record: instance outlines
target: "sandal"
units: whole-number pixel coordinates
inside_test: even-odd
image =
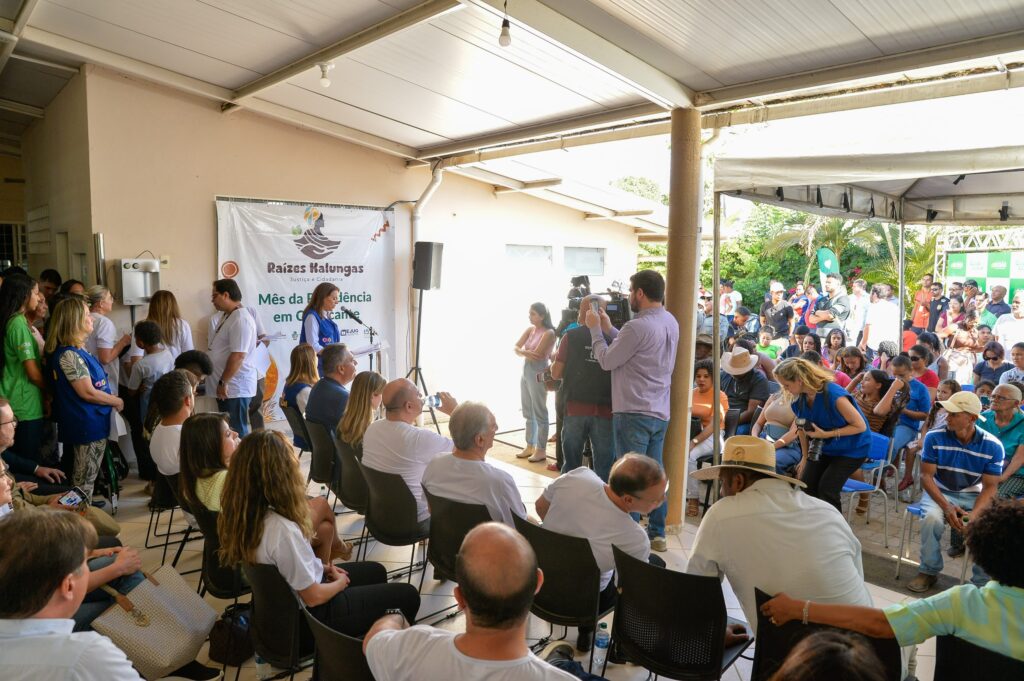
[[[915,483],[912,478],[905,478],[901,480],[898,486],[898,491],[904,491]]]
[[[686,516],[689,517],[695,517],[699,516],[700,511],[698,499],[691,499],[687,501]]]
[[[865,496],[861,496],[855,509],[856,515],[866,515],[869,505],[869,497]]]

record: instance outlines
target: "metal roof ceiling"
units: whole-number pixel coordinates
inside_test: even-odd
[[[718,0],[508,0],[513,40],[507,49],[496,43],[505,0],[0,0],[0,30],[20,36],[13,54],[36,58],[36,63],[0,57],[0,98],[9,106],[0,119],[0,133],[17,134],[53,98],[71,74],[59,67],[94,63],[224,102],[226,114],[240,107],[413,159],[443,157],[487,146],[660,114],[674,106],[696,105],[707,111],[739,106],[752,108],[781,93],[809,93],[880,81],[898,87],[908,71],[1008,53],[1024,44],[1024,0]],[[320,87],[318,62],[334,62],[330,88]],[[1002,65],[1008,87],[1020,85],[1014,63]]]

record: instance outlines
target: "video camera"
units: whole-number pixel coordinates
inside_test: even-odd
[[[578,320],[580,309],[583,299],[592,294],[589,276],[585,275],[577,275],[570,279],[572,287],[567,294],[568,303],[566,308],[562,310],[561,320],[556,330],[556,335],[560,337],[567,327]],[[628,296],[621,291],[621,283],[616,281],[606,292],[598,294],[607,299],[606,311],[614,327],[620,328],[631,319]]]

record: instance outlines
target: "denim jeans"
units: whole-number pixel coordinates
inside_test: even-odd
[[[585,443],[589,437],[592,448],[594,472],[606,483],[613,459],[612,419],[595,416],[566,416],[563,421],[561,437],[564,463],[560,472],[565,473],[582,466],[582,457]]]
[[[936,575],[940,573],[944,564],[941,544],[946,525],[946,520],[941,508],[926,492],[919,503],[923,514],[921,520],[921,539],[920,572],[929,575]],[[944,497],[966,511],[972,510],[979,496],[977,492],[958,492],[942,491]],[[975,563],[972,570],[971,582],[977,586],[983,586],[989,579],[985,572]]]
[[[230,427],[238,433],[239,437],[243,437],[249,433],[248,409],[251,397],[240,397],[236,398],[229,398],[225,400],[217,399],[218,409],[228,415],[229,423]]]
[[[801,460],[801,451],[797,441],[795,441],[789,445],[775,450],[776,462],[776,473],[785,474],[786,470],[792,466],[794,466]],[[766,424],[760,433],[763,439],[766,435],[776,440],[782,437],[787,433],[789,429],[775,424]]]
[[[549,417],[547,403],[547,391],[545,385],[537,380],[537,374],[543,372],[547,367],[547,362],[543,360],[525,360],[521,382],[521,395],[522,411],[526,422],[525,435],[526,443],[535,447],[539,450],[544,450],[548,439],[549,423]]]
[[[628,453],[633,452],[646,455],[656,460],[659,464],[663,464],[663,447],[668,421],[633,413],[614,413],[613,418],[613,437],[616,460]],[[649,514],[648,525],[648,536],[653,537],[665,537],[665,519],[667,511],[667,501]],[[637,514],[633,514],[635,518],[639,519]]]
[[[898,424],[895,429],[893,435],[893,452],[898,453],[904,447],[918,437],[919,431],[902,424]]]

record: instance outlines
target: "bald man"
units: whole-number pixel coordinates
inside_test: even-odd
[[[367,429],[363,438],[363,465],[378,471],[401,475],[417,503],[417,519],[423,531],[429,531],[429,510],[423,495],[421,484],[425,469],[432,460],[453,450],[454,444],[451,439],[415,425],[417,419],[423,411],[424,399],[415,384],[406,379],[397,379],[386,384],[382,394],[382,403],[385,409],[386,418],[373,422]],[[441,404],[438,410],[448,415],[453,413],[459,403],[448,393],[440,393]]]
[[[453,596],[466,614],[466,630],[463,634],[422,625],[410,627],[400,614],[388,614],[377,621],[365,636],[363,645],[369,667],[378,681],[398,681],[418,679],[457,679],[461,681],[566,680],[575,678],[534,656],[526,643],[528,617],[533,598],[543,583],[543,573],[538,567],[536,557],[528,542],[511,527],[492,522],[477,526],[466,535],[456,561],[457,584]]]

